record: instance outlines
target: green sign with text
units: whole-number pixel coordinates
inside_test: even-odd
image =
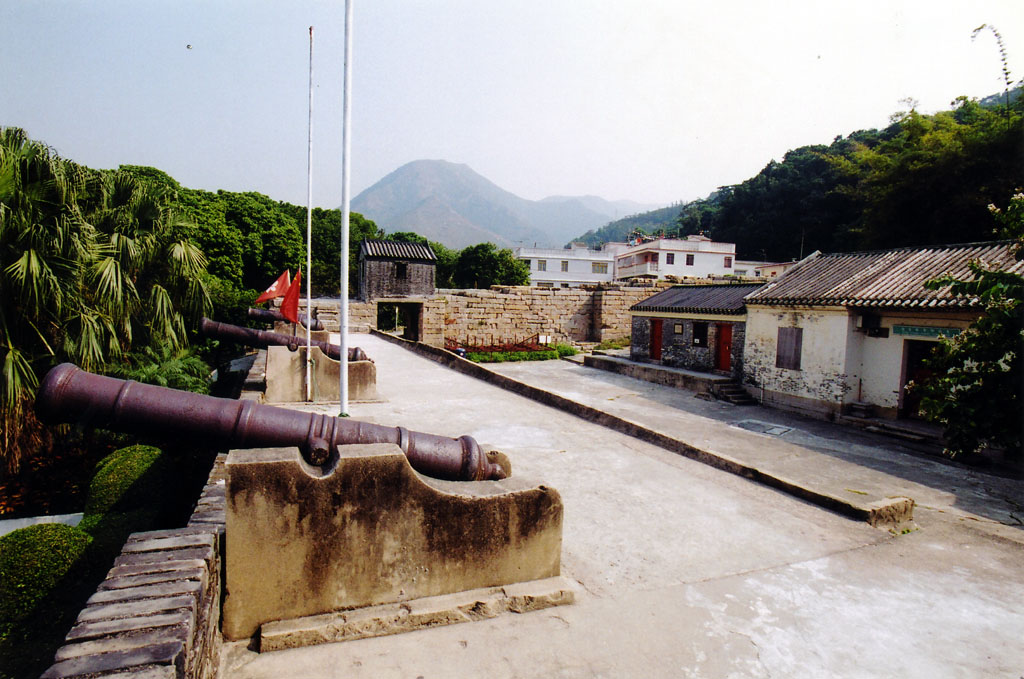
[[[962,329],[945,327],[923,326],[893,325],[893,334],[898,335],[935,338],[941,336],[952,337],[960,333]]]

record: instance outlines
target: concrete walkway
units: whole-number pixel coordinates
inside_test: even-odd
[[[810,491],[863,504],[900,496],[914,499],[917,520],[928,522],[947,517],[979,524],[982,529],[1024,543],[1024,482],[922,454],[915,446],[890,437],[760,406],[740,406],[697,398],[694,392],[657,385],[566,361],[491,364],[486,367],[492,371],[652,429],[704,451],[734,459],[770,475],[785,478]]]
[[[454,436],[469,434],[511,456],[514,474],[557,487],[565,504],[562,573],[581,587],[576,605],[392,636],[259,655],[242,644],[226,645],[222,670],[225,677],[691,677],[952,677],[1019,676],[1024,665],[1024,575],[1020,566],[1024,547],[1011,537],[1021,532],[982,514],[989,505],[982,485],[1003,481],[979,477],[971,512],[961,505],[966,491],[932,488],[945,498],[913,532],[898,536],[847,518],[451,370],[380,338],[358,335],[351,339],[376,361],[382,403],[352,405],[350,414],[359,419]],[[555,388],[616,407],[666,429],[679,419],[703,446],[753,447],[759,456],[784,442],[796,468],[837,459],[852,467],[863,466],[823,450],[856,446],[867,461],[890,456],[859,431],[831,438],[810,425],[779,436],[759,434],[663,403],[613,376],[552,361],[543,366],[504,366],[502,370],[536,371]],[[769,421],[756,409],[738,419]],[[316,408],[335,413],[336,405]]]

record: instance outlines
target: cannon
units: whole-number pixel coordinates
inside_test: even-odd
[[[271,309],[249,308],[247,312],[248,318],[267,322],[272,322],[279,321],[283,322],[288,321],[280,311]],[[299,323],[313,331],[321,331],[325,330],[323,323],[318,319],[314,318],[310,321],[306,314],[298,314]]]
[[[291,410],[253,402],[213,397],[89,373],[68,362],[51,369],[44,379],[37,394],[35,408],[39,419],[45,423],[78,423],[127,433],[192,438],[217,446],[240,448],[298,447],[308,464],[325,468],[338,458],[337,445],[393,442],[399,446],[415,470],[425,475],[446,480],[498,480],[506,477],[505,467],[489,460],[473,437],[465,435],[457,439],[369,423],[352,419]]]
[[[200,321],[199,330],[202,335],[215,339],[231,341],[253,347],[286,346],[293,352],[306,343],[304,338],[261,330],[246,328],[216,321],[203,317]],[[311,345],[320,348],[327,357],[336,360],[340,360],[341,354],[341,347],[322,340],[312,340]],[[348,361],[371,360],[361,348],[357,347],[348,348]]]

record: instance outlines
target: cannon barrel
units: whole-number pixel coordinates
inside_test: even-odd
[[[249,308],[247,312],[248,318],[267,322],[284,321],[290,322],[280,311],[272,309]],[[310,321],[306,314],[299,314],[298,319],[300,324],[314,331],[323,331],[325,328],[320,320],[315,318]]]
[[[428,476],[450,480],[480,480],[505,478],[501,465],[489,461],[475,440],[467,435],[457,439],[327,415],[290,410],[253,402],[213,397],[89,373],[68,362],[53,368],[46,376],[38,391],[35,407],[39,419],[46,423],[77,423],[128,433],[196,439],[219,447],[246,448],[298,446],[309,464],[324,466],[337,454],[337,446],[346,444],[393,443],[400,447],[415,470]]]
[[[305,338],[262,330],[247,328],[219,322],[203,317],[200,321],[199,328],[200,334],[207,337],[231,341],[253,347],[286,346],[293,352],[305,344]],[[341,354],[341,347],[328,342],[319,340],[312,340],[310,345],[319,347],[325,355],[335,360],[340,360]],[[358,347],[350,347],[348,351],[348,360],[352,361],[365,360],[370,360],[362,349]]]

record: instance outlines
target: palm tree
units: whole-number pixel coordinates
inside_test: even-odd
[[[85,174],[82,168],[61,158],[45,145],[29,140],[24,131],[16,128],[0,129],[0,363],[2,367],[2,389],[0,393],[0,420],[4,424],[0,445],[0,454],[7,458],[9,467],[17,467],[17,456],[12,460],[6,453],[14,448],[22,434],[27,402],[38,384],[37,375],[45,358],[54,355],[64,319],[75,314],[81,306],[75,292],[80,288],[86,266],[96,250],[95,233],[83,218],[77,206],[77,199],[84,186]]]
[[[69,360],[87,369],[105,371],[134,348],[165,346],[174,351],[187,346],[186,326],[206,313],[211,303],[203,282],[207,262],[201,251],[185,237],[186,227],[170,207],[173,196],[122,172],[94,172],[59,157],[57,153],[16,128],[0,128],[0,381],[0,457],[10,471],[17,470],[21,450],[32,443],[37,428],[27,407],[38,385],[39,376],[59,361]]]

